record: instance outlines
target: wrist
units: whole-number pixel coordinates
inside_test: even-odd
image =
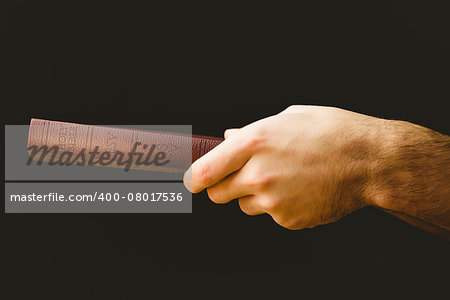
[[[402,148],[404,137],[403,129],[408,122],[401,121],[380,119],[379,126],[375,126],[374,141],[376,150],[373,156],[368,163],[368,170],[369,178],[367,187],[365,193],[365,200],[369,205],[385,209],[392,209],[393,205],[393,199],[391,191],[391,187],[401,183],[407,176],[406,172],[397,166],[396,161]]]

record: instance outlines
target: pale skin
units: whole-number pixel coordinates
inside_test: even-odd
[[[446,239],[450,239],[450,137],[408,122],[382,119],[331,107],[295,105],[278,114],[255,122],[239,129],[230,129],[225,132],[225,141],[195,162],[185,174],[184,181],[187,188],[194,194],[206,189],[212,202],[224,204],[238,198],[240,209],[248,215],[269,214],[277,224],[289,229],[303,229],[334,222],[354,211],[367,206],[373,206],[392,214],[409,223]]]

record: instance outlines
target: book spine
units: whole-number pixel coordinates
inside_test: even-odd
[[[193,135],[177,133],[134,129],[81,124],[37,119],[32,119],[30,124],[27,149],[34,146],[39,148],[43,146],[50,148],[54,146],[58,146],[58,153],[69,152],[76,154],[84,151],[88,156],[94,151],[101,153],[109,152],[111,156],[118,152],[126,154],[136,151],[147,153],[153,148],[153,153],[163,152],[165,156],[170,162],[167,166],[160,168],[154,165],[149,168],[150,170],[165,171],[170,171],[181,172],[187,169],[191,163],[199,158],[221,143],[223,139],[214,137]]]

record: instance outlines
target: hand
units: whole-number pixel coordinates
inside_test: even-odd
[[[186,187],[195,194],[206,188],[209,196],[216,203],[226,203],[238,197],[241,210],[250,215],[267,213],[280,225],[290,229],[310,228],[335,221],[348,214],[367,205],[375,206],[409,223],[446,239],[450,239],[450,137],[409,122],[380,119],[332,107],[304,106],[290,106],[280,114],[263,119],[239,129],[226,130],[225,141],[194,163],[186,173],[184,179]]]
[[[306,106],[291,106],[280,114],[263,119],[239,129],[233,129],[225,131],[225,141],[220,145],[195,162],[184,176],[185,186],[195,194],[206,188],[210,199],[216,203],[227,203],[238,197],[240,207],[245,214],[253,215],[267,213],[281,226],[291,229],[307,228],[335,221],[357,209],[370,204],[366,193],[376,161],[381,154],[380,131],[385,120],[330,107]]]

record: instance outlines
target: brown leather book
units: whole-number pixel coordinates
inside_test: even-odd
[[[28,153],[33,160],[52,161],[62,163],[81,163],[85,165],[106,166],[124,168],[135,169],[141,169],[164,172],[184,172],[192,162],[196,160],[221,143],[224,139],[215,137],[145,130],[71,123],[38,119],[32,119],[30,123],[28,142]],[[38,151],[45,145],[49,151],[45,157],[41,157],[42,151]],[[131,164],[125,163],[129,157],[133,158]]]

